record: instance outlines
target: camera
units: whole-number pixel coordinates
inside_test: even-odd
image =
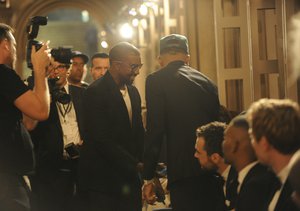
[[[26,53],[26,57],[27,67],[31,69],[33,69],[33,66],[31,60],[31,52],[33,44],[35,46],[36,50],[39,50],[41,48],[42,44],[40,41],[35,40],[38,34],[40,24],[41,25],[47,25],[48,19],[47,17],[39,16],[34,16],[36,17],[32,17],[27,25],[26,30],[28,34],[27,48]]]
[[[56,81],[60,79],[58,78],[51,78],[53,79],[48,79],[48,84],[51,97],[52,101],[54,102],[58,102],[62,104],[66,104],[70,103],[71,99],[71,96],[67,93],[63,91],[56,85]]]
[[[65,149],[68,155],[71,159],[76,159],[80,157],[79,152],[79,150],[77,146],[72,142],[72,143],[67,144],[65,147]]]
[[[47,25],[48,19],[47,17],[41,16],[35,16],[30,19],[28,24],[26,30],[28,34],[28,38],[26,56],[27,67],[33,70],[33,66],[31,60],[31,56],[32,46],[34,45],[37,51],[41,48],[42,44],[42,43],[34,39],[37,37],[39,30],[39,26],[42,25]],[[60,88],[56,86],[56,81],[60,79],[59,78],[56,78],[52,79],[48,79],[48,83],[51,96],[53,101],[55,102],[59,102],[63,104],[68,104],[71,100],[71,99],[70,95],[60,89]],[[72,52],[71,48],[58,47],[60,48],[55,48],[51,50],[51,55],[54,59],[55,61],[66,64],[71,64]],[[28,84],[32,89],[34,85],[34,80],[33,73],[31,77],[30,75],[27,80]]]

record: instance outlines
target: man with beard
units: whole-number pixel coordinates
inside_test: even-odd
[[[31,60],[33,65],[34,73],[35,86],[32,92],[23,82],[13,69],[16,58],[16,42],[13,34],[13,29],[6,24],[0,23],[0,76],[1,80],[0,87],[0,188],[0,210],[4,210],[25,211],[30,210],[28,191],[23,178],[23,174],[33,170],[34,162],[29,158],[32,163],[28,163],[31,168],[24,168],[24,163],[28,158],[24,152],[26,150],[23,146],[25,140],[28,145],[30,151],[32,151],[31,142],[29,136],[22,123],[22,113],[30,118],[38,120],[44,120],[48,118],[49,112],[49,105],[50,101],[47,83],[45,78],[46,74],[46,69],[50,61],[47,50],[47,44],[43,44],[40,50],[36,52],[35,47],[32,47]],[[27,137],[24,141],[21,137]]]
[[[221,192],[215,193],[220,196],[220,205],[217,210],[230,210],[234,209],[237,195],[236,191],[237,187],[237,173],[235,169],[230,165],[225,162],[224,156],[222,150],[222,145],[224,138],[224,132],[226,128],[226,124],[219,122],[215,121],[200,127],[196,131],[196,135],[197,137],[195,147],[195,156],[198,160],[202,168],[207,170],[216,172],[216,178],[221,178],[220,186]]]
[[[139,176],[139,168],[143,150],[143,138],[144,132],[141,115],[141,100],[138,91],[132,84],[140,69],[142,67],[140,53],[136,47],[126,42],[122,42],[115,45],[109,53],[110,64],[110,68],[104,76],[93,83],[87,88],[84,98],[84,121],[86,138],[82,147],[81,156],[79,167],[79,186],[81,190],[86,192],[89,200],[90,210],[102,210],[111,211],[115,210],[134,211],[142,210],[141,183]]]

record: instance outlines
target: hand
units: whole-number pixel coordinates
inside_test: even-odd
[[[146,201],[149,204],[153,205],[157,200],[156,193],[155,195],[154,188],[155,188],[153,183],[150,183],[143,186],[143,197]]]
[[[81,146],[82,146],[83,142],[83,140],[80,140],[78,144],[76,145]]]
[[[50,57],[48,47],[49,41],[46,43],[41,45],[43,46],[37,51],[34,45],[32,46],[31,57],[31,63],[32,61],[34,71],[42,74],[46,75],[45,70],[46,72],[46,68],[50,63]]]

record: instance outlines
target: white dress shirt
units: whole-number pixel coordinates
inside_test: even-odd
[[[73,142],[75,145],[79,143],[81,140],[79,131],[78,124],[74,107],[73,103],[71,102],[67,105],[64,105],[58,102],[56,104],[58,111],[60,121],[63,133],[64,146],[66,146],[68,144]],[[67,83],[64,87],[67,93],[69,93],[69,87]],[[65,111],[67,111],[69,105],[70,109],[70,110],[64,114]]]
[[[132,109],[130,97],[129,95],[127,86],[125,84],[125,88],[124,90],[120,90],[120,91],[122,95],[127,108],[128,113],[130,122],[132,125]]]

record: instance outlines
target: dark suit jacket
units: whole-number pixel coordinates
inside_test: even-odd
[[[84,98],[84,119],[86,139],[82,147],[81,156],[79,166],[79,185],[82,190],[91,190],[100,191],[105,193],[110,192],[119,193],[128,185],[141,185],[136,167],[138,162],[141,161],[143,149],[143,140],[144,132],[141,115],[141,102],[139,92],[134,86],[128,85],[128,92],[130,97],[132,110],[132,125],[130,122],[128,112],[122,95],[120,91],[109,72],[107,72],[104,76],[93,83],[87,89]]]
[[[274,211],[295,211],[299,210],[292,200],[291,196],[293,192],[293,189],[289,181],[290,180],[287,180],[284,185],[281,193],[275,207]]]
[[[237,179],[238,174],[235,169],[231,166],[230,169],[227,179],[226,184],[226,190],[225,197],[230,203],[229,207],[228,205],[228,210],[232,210],[235,206],[237,198],[237,188],[238,184]]]
[[[218,119],[219,105],[219,100],[216,86],[205,76],[198,71],[186,65],[181,61],[175,61],[170,63],[165,67],[158,71],[148,76],[146,82],[147,123],[147,131],[145,143],[146,148],[144,160],[145,164],[144,169],[144,179],[150,179],[154,176],[154,172],[159,155],[161,144],[165,135],[167,143],[167,154],[168,180],[169,184],[177,180],[184,178],[193,177],[201,174],[202,170],[194,156],[195,137],[195,130],[200,126]]]
[[[258,163],[249,171],[241,185],[240,191],[238,195],[236,207],[236,211],[265,211],[267,207],[269,195],[274,194],[274,185],[276,177],[268,168]]]
[[[34,143],[37,156],[37,166],[36,168],[37,174],[42,176],[51,180],[52,176],[54,176],[58,169],[60,169],[62,164],[63,158],[63,152],[64,146],[63,137],[63,133],[59,118],[58,110],[55,102],[51,102],[50,107],[50,114],[48,119],[44,121],[39,122],[36,128],[31,132],[31,136]],[[82,106],[83,94],[86,89],[77,86],[69,85],[69,91],[75,111],[81,138],[83,138],[82,111]]]

